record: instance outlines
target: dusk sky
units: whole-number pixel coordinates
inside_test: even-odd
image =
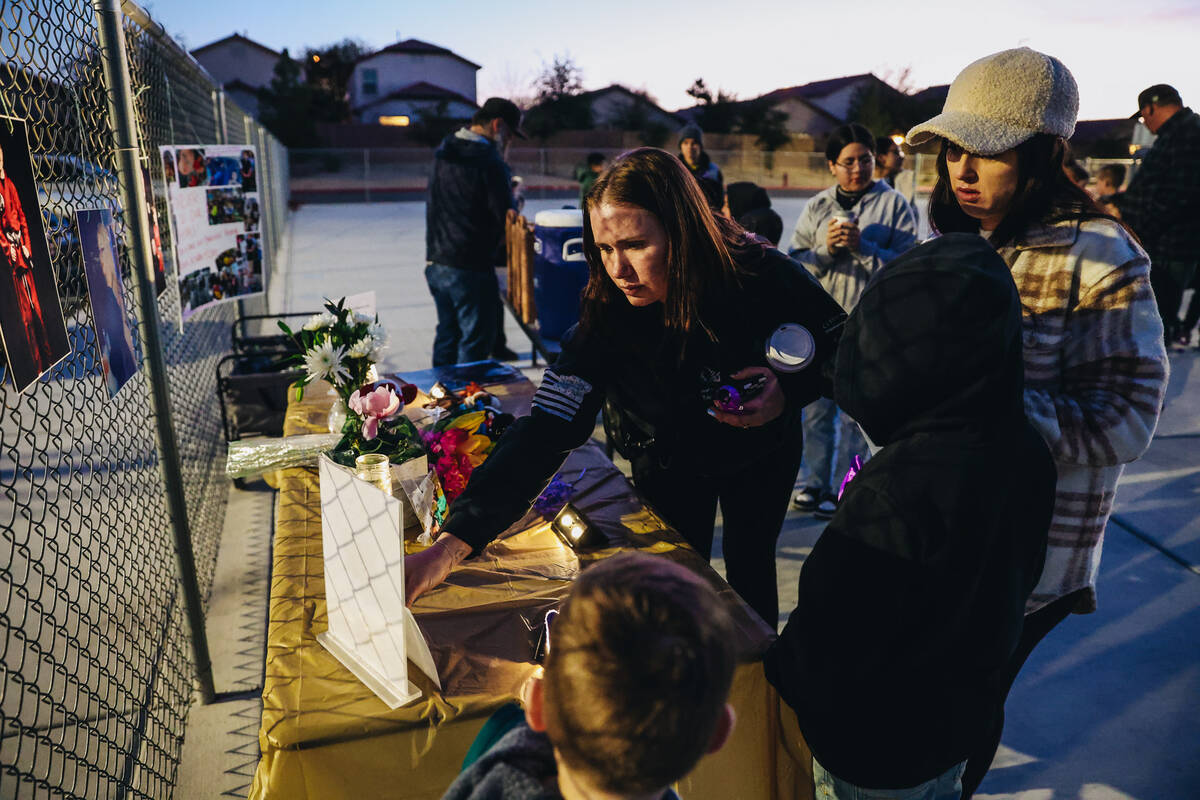
[[[685,91],[698,76],[744,100],[779,87],[870,71],[893,82],[907,68],[912,89],[948,82],[970,61],[997,50],[1026,45],[1060,58],[1080,83],[1082,120],[1127,116],[1135,110],[1137,93],[1153,83],[1173,83],[1187,104],[1200,107],[1200,74],[1196,52],[1200,39],[1200,0],[1096,0],[1070,3],[1051,0],[933,0],[919,5],[870,1],[820,4],[764,0],[676,3],[657,0],[562,3],[545,0],[505,3],[464,0],[335,3],[330,0],[156,0],[143,7],[191,49],[237,32],[275,49],[289,48],[292,54],[352,37],[378,49],[400,39],[416,38],[445,47],[482,66],[477,77],[478,97],[526,95],[541,66],[557,55],[569,55],[583,72],[585,89],[601,88],[614,82],[649,91],[669,111],[692,104]]]

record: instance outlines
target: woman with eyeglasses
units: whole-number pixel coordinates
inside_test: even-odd
[[[916,222],[908,202],[885,181],[874,179],[874,135],[861,124],[839,126],[832,134],[826,148],[826,159],[837,184],[810,199],[798,221],[787,253],[803,264],[848,313],[852,311],[870,277],[883,265],[916,244]],[[836,511],[835,491],[854,454],[866,456],[866,444],[856,423],[838,410],[832,399],[821,398],[805,408],[803,459],[799,489],[794,499],[794,506],[826,520]],[[834,459],[834,427],[840,430],[840,442]]]

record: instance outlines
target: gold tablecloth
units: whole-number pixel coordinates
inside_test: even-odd
[[[270,480],[278,491],[260,746],[262,754],[250,791],[251,800],[321,800],[378,798],[439,799],[459,771],[463,756],[486,719],[501,705],[515,699],[520,686],[535,667],[530,659],[540,621],[567,593],[572,577],[587,563],[631,548],[672,558],[709,579],[727,601],[734,616],[742,662],[736,673],[730,701],[737,711],[737,725],[727,747],[705,759],[677,786],[682,798],[759,798],[769,800],[812,797],[811,760],[798,732],[795,717],[765,680],[759,656],[771,633],[724,581],[641,501],[626,480],[594,444],[573,452],[562,470],[568,480],[578,479],[572,500],[607,537],[611,547],[578,555],[561,545],[544,520],[532,511],[474,559],[454,570],[446,584],[420,598],[412,609],[429,643],[443,687],[440,691],[411,663],[408,676],[423,692],[420,700],[392,711],[318,643],[314,636],[327,627],[324,589],[319,480],[314,467],[279,470]],[[305,400],[289,405],[284,435],[323,431],[331,399],[321,391],[310,391]],[[490,388],[514,413],[527,413],[532,386],[526,382]]]

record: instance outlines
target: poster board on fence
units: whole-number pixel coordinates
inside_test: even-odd
[[[172,240],[180,289],[181,313],[184,321],[201,309],[214,304],[261,294],[265,291],[268,267],[260,232],[261,212],[256,148],[249,145],[196,145],[164,145],[160,150],[172,219]]]
[[[319,466],[326,603],[329,628],[316,639],[392,709],[420,698],[420,691],[408,678],[409,659],[440,688],[440,682],[429,648],[410,610],[405,606],[402,501],[354,475],[354,471],[341,466],[322,453]]]

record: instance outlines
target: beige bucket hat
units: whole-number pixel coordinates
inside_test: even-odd
[[[910,130],[905,138],[908,152],[932,152],[937,150],[940,138],[945,138],[972,153],[989,156],[1009,150],[1041,132],[1068,138],[1073,134],[1078,112],[1078,87],[1069,70],[1057,59],[1024,46],[992,54],[969,64],[950,85],[942,113]]]

